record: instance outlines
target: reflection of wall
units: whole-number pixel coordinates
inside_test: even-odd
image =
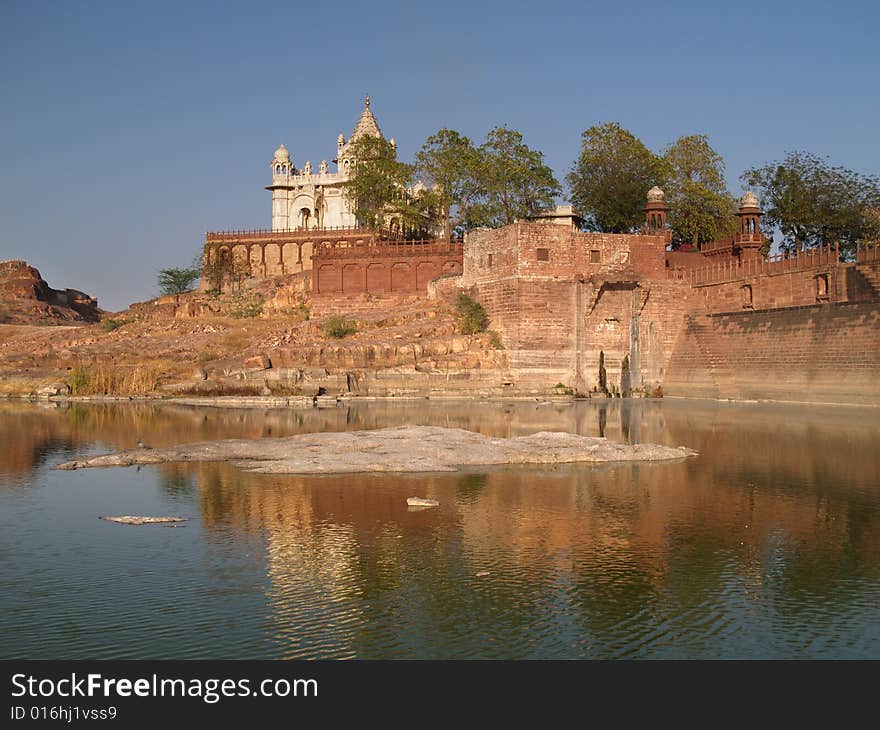
[[[512,436],[543,430],[564,430],[621,440],[688,445],[701,451],[697,458],[674,464],[494,469],[463,474],[301,477],[245,474],[227,463],[158,466],[162,486],[198,502],[207,552],[239,535],[256,537],[241,542],[265,551],[265,580],[241,586],[242,591],[266,592],[270,638],[280,656],[376,656],[376,645],[411,648],[428,637],[434,646],[490,623],[493,640],[510,651],[532,649],[519,641],[559,618],[562,604],[566,619],[606,646],[626,635],[626,619],[651,624],[655,609],[679,609],[689,622],[702,611],[722,613],[731,594],[799,625],[804,595],[813,606],[818,596],[825,606],[805,630],[821,633],[825,624],[863,604],[863,591],[851,602],[853,587],[880,579],[880,499],[876,477],[880,472],[879,425],[872,410],[616,400],[599,404],[473,403],[397,403],[302,411],[226,411],[177,407],[94,406],[51,410],[13,404],[0,404],[0,438],[23,434],[10,453],[13,466],[37,450],[26,445],[64,440],[81,448],[95,443],[128,445],[139,436],[156,445],[186,440],[426,423]],[[415,494],[437,498],[442,506],[425,512],[409,513],[404,500]]]
[[[0,475],[27,475],[40,466],[52,450],[64,450],[70,452],[81,444],[82,440],[74,429],[64,428],[58,429],[58,419],[47,415],[48,409],[18,404],[0,404]]]
[[[145,406],[81,406],[49,409],[16,404],[0,405],[1,469],[20,473],[37,466],[42,454],[62,443],[78,448],[94,442],[125,449],[141,438],[154,446],[211,438],[277,436],[313,431],[385,427],[410,423],[440,425],[508,437],[544,430],[561,430],[634,442],[655,442],[694,447],[700,458],[675,465],[573,470],[552,476],[524,469],[489,473],[485,486],[473,491],[475,501],[459,504],[455,485],[462,476],[420,477],[414,480],[402,476],[301,478],[293,477],[244,477],[230,465],[199,464],[196,468],[204,519],[210,524],[233,519],[249,529],[266,530],[281,540],[288,531],[301,536],[317,523],[350,525],[356,543],[372,532],[377,519],[404,526],[408,519],[404,498],[415,489],[452,493],[445,501],[471,536],[516,532],[514,543],[528,549],[534,539],[556,546],[578,538],[588,520],[591,535],[602,540],[615,523],[628,535],[654,535],[649,542],[662,551],[662,539],[678,519],[723,533],[734,528],[745,509],[754,514],[746,523],[762,526],[765,538],[775,525],[805,536],[828,514],[835,518],[827,525],[841,540],[849,528],[849,503],[856,498],[875,499],[876,474],[880,473],[880,429],[872,411],[767,405],[739,406],[711,403],[630,401],[616,400],[599,404],[486,403],[475,409],[468,403],[361,404],[335,409],[254,411]],[[861,540],[876,544],[879,525],[861,526]],[[513,523],[491,517],[513,509],[523,517]],[[529,486],[536,478],[546,485],[539,490]],[[550,525],[545,518],[548,512],[559,515]],[[632,492],[633,474],[642,492]],[[606,511],[608,503],[624,512]],[[744,492],[743,482],[754,486]]]
[[[376,625],[378,605],[425,613],[412,621],[441,621],[448,590],[462,590],[461,581],[481,570],[490,569],[494,603],[517,602],[524,584],[550,597],[567,585],[559,600],[574,601],[594,631],[612,631],[619,616],[665,600],[696,606],[725,592],[732,575],[746,583],[743,590],[817,593],[839,601],[835,586],[854,570],[880,572],[880,513],[865,506],[875,504],[880,457],[875,448],[880,428],[869,413],[857,410],[671,402],[613,402],[602,405],[544,406],[522,404],[474,409],[453,403],[434,410],[414,405],[348,411],[353,424],[371,424],[381,411],[383,425],[416,421],[459,427],[479,427],[483,432],[509,436],[549,429],[598,434],[601,427],[613,439],[688,445],[701,451],[699,458],[666,465],[493,469],[482,473],[418,476],[393,475],[304,478],[292,476],[244,476],[229,465],[197,465],[203,514],[208,529],[223,529],[230,523],[266,532],[268,592],[283,640],[293,652],[299,635],[293,627],[309,620],[305,607],[321,598],[350,620],[337,635],[316,629],[318,638],[340,656],[354,651]],[[413,515],[404,504],[411,494],[431,495],[442,503],[438,510]]]

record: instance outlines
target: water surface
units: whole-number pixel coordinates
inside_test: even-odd
[[[363,403],[331,409],[242,411],[157,405],[0,405],[0,658],[880,658],[880,417],[871,409],[617,400],[607,403]],[[670,464],[492,468],[453,474],[298,477],[246,474],[225,463],[57,472],[52,464],[144,442],[154,446],[216,438],[278,436],[314,431],[387,427],[406,423],[460,427],[503,437],[557,429],[623,441],[686,445],[701,452],[697,458]],[[182,527],[117,525],[96,519],[107,514],[180,515],[193,518]],[[440,500],[439,509],[410,512],[404,500],[413,494]]]

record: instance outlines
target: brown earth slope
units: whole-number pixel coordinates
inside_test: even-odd
[[[127,311],[106,315],[100,323],[53,328],[19,325],[0,325],[0,393],[31,394],[50,384],[58,385],[57,392],[78,395],[305,395],[350,393],[357,395],[427,394],[454,389],[501,389],[506,365],[505,353],[491,333],[461,335],[451,305],[420,299],[371,300],[358,299],[330,308],[310,301],[303,283],[289,278],[226,294],[195,292],[132,305]],[[332,318],[343,319],[354,331],[337,338],[331,332]]]

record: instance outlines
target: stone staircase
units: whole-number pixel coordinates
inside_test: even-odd
[[[736,400],[743,398],[738,384],[724,357],[720,354],[724,349],[709,317],[705,315],[696,315],[688,318],[688,330],[693,336],[702,355],[712,379],[718,391],[718,397]]]
[[[880,262],[875,263],[863,264],[857,264],[855,268],[858,272],[870,286],[879,301],[880,299]]]

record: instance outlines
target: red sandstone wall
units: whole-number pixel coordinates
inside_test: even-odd
[[[693,293],[690,287],[677,282],[659,281],[650,281],[647,298],[639,315],[639,364],[640,376],[643,387],[652,390],[663,382],[674,348],[685,322],[686,317],[693,307]]]
[[[633,324],[632,314],[639,309],[638,297],[639,289],[628,284],[628,287],[612,286],[603,288],[600,292],[593,292],[590,286],[588,292],[591,297],[599,296],[594,302],[584,301],[581,315],[583,332],[580,361],[581,390],[590,391],[598,389],[600,353],[604,353],[604,366],[606,370],[608,387],[620,391],[622,366],[625,357],[630,356]]]
[[[702,269],[711,266],[713,261],[697,251],[667,251],[665,255],[667,269],[681,269],[685,270]]]
[[[512,368],[519,371],[520,382],[528,382],[536,389],[551,389],[560,382],[567,386],[574,386],[575,357],[574,352],[575,341],[576,283],[569,281],[555,281],[522,279],[514,282],[510,288],[511,295],[507,300],[512,306],[506,314],[506,320],[515,322],[516,333],[509,359]]]
[[[584,297],[582,334],[578,348],[580,352],[579,365],[582,390],[589,391],[598,388],[600,352],[604,354],[604,365],[609,386],[621,389],[623,360],[628,356],[632,388],[651,392],[662,382],[679,333],[691,304],[689,287],[678,282],[644,281],[637,286],[630,284],[607,284],[598,292],[588,290]],[[596,297],[594,306],[589,301],[589,296]]]
[[[315,256],[313,260],[313,296],[335,296],[368,293],[372,294],[427,293],[429,282],[443,275],[460,274],[462,269],[461,252],[453,246],[450,251],[424,252],[414,250],[410,252],[397,251],[392,255],[378,247],[374,254],[347,254],[343,249],[331,256]]]
[[[518,387],[528,390],[550,390],[558,381],[583,393],[598,387],[600,351],[604,353],[608,383],[620,390],[622,363],[628,356],[634,377],[633,387],[651,390],[661,379],[683,316],[689,285],[666,281],[665,244],[661,237],[581,233],[557,224],[522,222],[502,229],[471,232],[466,245],[462,284],[471,289],[490,315],[492,329],[500,331]]]
[[[652,391],[663,379],[688,307],[689,286],[674,282],[643,282],[639,287],[633,284],[605,286],[599,293],[592,282],[552,281],[507,279],[503,281],[478,284],[471,290],[490,315],[490,327],[500,333],[508,355],[512,374],[518,386],[526,390],[546,390],[560,382],[581,392],[595,390],[599,384],[599,357],[603,351],[608,384],[621,390],[621,370],[624,357],[629,357],[634,387]]]
[[[847,301],[847,267],[824,266],[813,269],[769,275],[743,277],[733,281],[697,286],[698,298],[707,312],[736,312],[750,309],[758,310],[811,305],[827,301]],[[828,291],[821,298],[818,277],[827,277]],[[751,288],[750,296],[746,287]]]
[[[508,351],[512,377],[520,389],[545,391],[558,381],[585,393],[598,386],[600,351],[603,355],[609,387],[621,388],[623,358],[629,358],[634,387],[651,392],[657,384],[671,395],[718,398],[800,400],[830,402],[880,402],[880,320],[880,266],[818,265],[808,270],[776,272],[693,287],[686,282],[667,280],[666,257],[661,241],[650,237],[583,234],[554,224],[522,223],[504,229],[472,232],[466,247],[462,282],[485,306]],[[827,276],[827,291],[816,283],[819,276]],[[744,298],[743,285],[751,286],[751,301]]]
[[[496,281],[517,275],[519,263],[519,254],[515,243],[516,239],[515,226],[510,226],[499,229],[478,229],[468,233],[465,241],[463,260],[463,286],[469,287],[475,284]]]
[[[835,303],[783,309],[691,317],[677,344],[663,389],[670,395],[755,400],[759,399],[880,405],[880,307],[871,302],[857,303]]]
[[[632,275],[658,279],[666,277],[666,263],[665,242],[662,237],[624,234],[583,233],[558,224],[534,222],[521,222],[499,229],[482,229],[470,232],[467,239],[464,264],[464,286],[511,276],[569,279],[580,277]]]

